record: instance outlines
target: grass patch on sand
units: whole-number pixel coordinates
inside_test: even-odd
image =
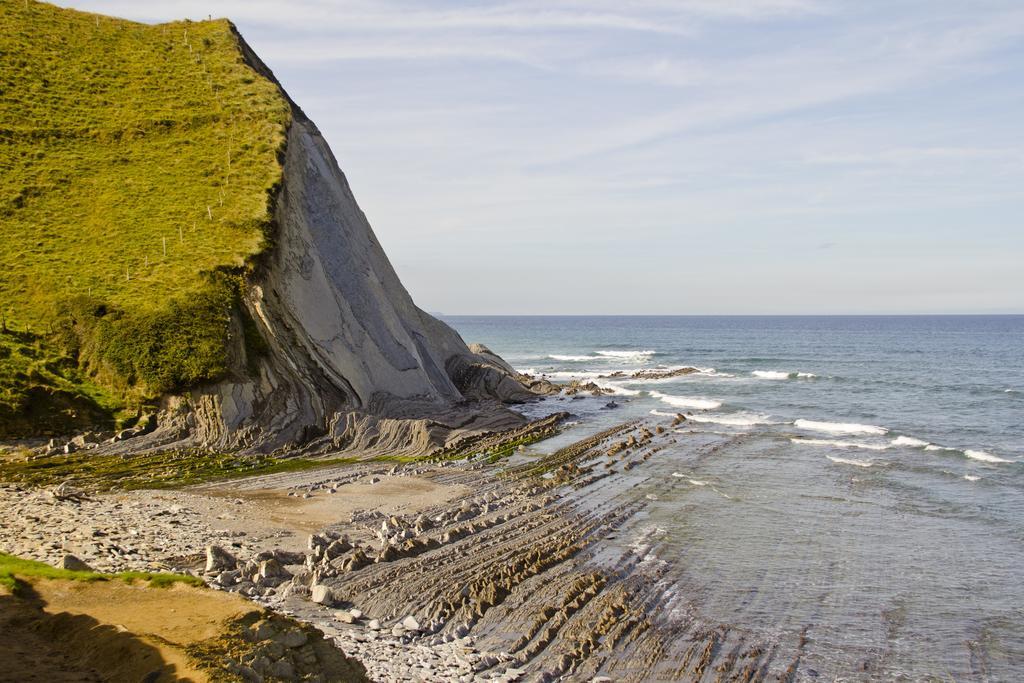
[[[145,581],[152,588],[166,588],[178,583],[200,587],[205,585],[201,579],[192,576],[163,573],[137,572],[133,571],[110,574],[88,571],[78,571],[56,568],[41,562],[21,558],[0,552],[0,585],[16,594],[22,581],[36,579],[46,579],[93,582],[98,581],[120,580],[130,583]]]
[[[212,453],[200,451],[165,451],[118,455],[92,455],[85,451],[31,460],[13,459],[0,460],[0,481],[37,486],[52,486],[69,480],[76,487],[89,491],[96,491],[171,488],[239,477],[301,471],[334,465],[356,463],[358,458],[311,459],[307,458],[276,458],[271,456]]]
[[[121,404],[216,378],[225,373],[228,323],[237,292],[237,281],[225,281],[226,273],[243,273],[270,242],[272,196],[283,177],[280,159],[291,109],[276,84],[253,70],[243,59],[237,35],[227,20],[148,25],[22,0],[0,0],[0,329],[35,335],[32,345],[46,357],[65,359],[87,371],[88,378],[55,373],[45,381],[115,412]],[[17,407],[26,363],[0,361],[0,401]]]

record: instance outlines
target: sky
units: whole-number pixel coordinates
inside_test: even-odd
[[[1024,3],[1019,0],[525,0],[521,2],[262,0],[63,0],[57,4],[150,22],[228,16],[324,134],[400,277],[421,308],[447,314],[860,314],[1024,313]]]

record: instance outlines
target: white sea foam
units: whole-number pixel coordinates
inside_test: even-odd
[[[974,475],[965,474],[963,478],[967,480],[967,481],[974,482],[980,480],[981,477]]]
[[[842,458],[831,456],[825,456],[831,461],[840,464],[845,464],[865,468],[873,466],[873,463],[866,461]]]
[[[603,389],[611,391],[613,395],[626,396],[635,396],[641,393],[639,390],[629,389],[613,382],[602,381],[597,379],[593,380],[595,384]]]
[[[708,485],[708,482],[704,481],[696,480],[688,477],[687,481],[691,484],[697,486],[703,487]]]
[[[775,371],[755,370],[751,374],[756,377],[763,379],[780,380],[784,380],[790,378],[790,372]]]
[[[969,458],[980,461],[994,463],[1006,463],[1013,462],[1012,460],[1004,459],[984,451],[979,450],[965,449],[964,454]]]
[[[655,398],[659,399],[663,402],[673,406],[698,410],[712,410],[721,407],[721,402],[709,399],[678,396],[666,394],[651,390],[650,395]]]
[[[598,355],[610,358],[627,358],[646,357],[654,355],[657,352],[653,350],[642,350],[638,351],[632,350],[602,350],[594,352]]]
[[[607,373],[584,371],[550,371],[541,373],[545,378],[560,380],[569,380],[573,379],[586,380],[596,379]]]
[[[863,434],[882,435],[886,434],[888,430],[878,426],[853,423],[839,423],[820,421],[814,421],[803,419],[797,419],[794,423],[795,426],[802,429],[837,434]]]
[[[734,413],[732,414],[724,414],[686,415],[687,419],[699,423],[709,423],[733,426],[747,426],[777,424],[782,423],[772,421],[768,415],[749,413]]]
[[[929,442],[909,436],[899,436],[891,441],[892,445],[897,446],[902,446],[922,448],[922,447],[928,449],[931,445]]]
[[[571,362],[577,362],[599,360],[603,360],[602,356],[580,355],[571,355],[551,354],[547,357],[553,360]]]
[[[819,439],[791,438],[790,441],[795,444],[810,445],[821,445],[844,449],[849,448],[877,451],[883,451],[888,449],[889,445],[870,444],[859,442]]]
[[[785,380],[793,378],[807,379],[816,377],[814,373],[800,372],[789,372],[769,370],[756,370],[751,372],[752,375],[760,379],[777,380]]]
[[[671,476],[673,477],[680,478],[684,478],[687,476],[683,474],[678,472],[673,472]]]
[[[924,447],[926,451],[954,451],[958,449],[941,446],[939,445],[930,444]]]
[[[678,413],[665,412],[654,409],[650,411],[650,414],[658,416],[667,417],[676,417]]]

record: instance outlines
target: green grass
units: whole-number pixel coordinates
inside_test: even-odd
[[[157,573],[130,571],[111,574],[88,571],[75,571],[57,568],[38,561],[24,559],[0,552],[0,585],[15,593],[19,590],[21,581],[28,579],[49,579],[90,582],[99,581],[120,580],[130,583],[145,581],[152,587],[161,588],[169,587],[177,583],[201,587],[205,585],[201,579],[192,576],[164,573]]]
[[[74,359],[57,351],[41,336],[25,333],[0,332],[0,438],[7,438],[30,432],[46,435],[65,433],[69,427],[114,427],[117,422],[135,416],[120,412],[123,403],[116,394],[93,381],[80,369]]]
[[[262,455],[246,456],[187,450],[180,451],[150,452],[132,455],[95,455],[83,452],[31,460],[10,458],[0,461],[0,481],[39,486],[50,486],[69,480],[76,486],[91,491],[96,491],[170,488],[243,476],[299,471],[355,462],[357,458],[338,458],[323,460],[300,458],[276,458]]]
[[[158,394],[219,377],[226,369],[227,328],[239,280],[213,274],[243,273],[270,240],[270,200],[281,179],[281,154],[290,108],[276,85],[244,64],[235,34],[227,20],[146,25],[20,0],[0,0],[0,326],[43,336],[125,400]]]

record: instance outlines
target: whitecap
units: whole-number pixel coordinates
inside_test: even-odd
[[[686,419],[700,423],[709,423],[733,426],[747,426],[777,424],[784,424],[772,421],[768,415],[749,413],[732,413],[734,414],[686,415]]]
[[[708,482],[689,478],[686,480],[692,485],[702,487],[708,485]]]
[[[865,461],[853,459],[848,459],[830,456],[825,456],[831,461],[840,464],[846,464],[864,468],[873,467],[873,463]]]
[[[981,450],[976,450],[968,449],[963,452],[969,458],[980,461],[994,463],[1008,463],[1013,462],[1012,460],[1004,459]]]
[[[818,376],[814,373],[800,372],[795,373],[797,378],[801,378],[806,379],[815,378]]]
[[[671,476],[677,478],[684,478],[687,476],[683,474],[678,472],[673,472]]]
[[[712,410],[721,407],[721,402],[709,399],[688,397],[665,394],[655,391],[650,391],[652,397],[657,398],[663,402],[673,406],[698,410]]]
[[[553,360],[571,362],[577,362],[598,360],[602,360],[602,357],[598,356],[584,355],[572,355],[551,354],[547,357]]]
[[[600,350],[595,352],[597,355],[612,358],[628,358],[645,357],[654,355],[657,352],[653,350],[642,350],[638,351],[628,350]]]
[[[791,438],[790,441],[795,444],[810,445],[821,445],[830,446],[838,448],[854,448],[866,450],[883,451],[888,449],[889,445],[870,444],[858,442],[819,439]]]
[[[899,436],[891,441],[892,445],[897,446],[903,446],[919,448],[925,448],[929,450],[931,445],[929,442],[909,436]]]
[[[611,391],[613,395],[628,396],[635,396],[641,393],[639,390],[629,389],[613,382],[601,381],[594,378],[593,383],[603,389]]]
[[[814,421],[803,419],[798,419],[793,423],[796,427],[807,430],[817,431],[838,434],[866,434],[883,435],[887,433],[887,429],[879,426],[859,424],[855,423],[838,423],[822,421]]]
[[[959,449],[957,449],[938,445],[930,444],[924,447],[926,451],[954,451]]]
[[[756,377],[763,379],[778,380],[784,380],[790,378],[790,372],[775,371],[755,370],[751,374]]]
[[[968,481],[973,482],[980,480],[981,477],[974,475],[965,474],[963,478]]]
[[[652,409],[649,413],[656,416],[669,417],[676,417],[679,413],[672,413],[668,412],[660,411],[656,409]]]

